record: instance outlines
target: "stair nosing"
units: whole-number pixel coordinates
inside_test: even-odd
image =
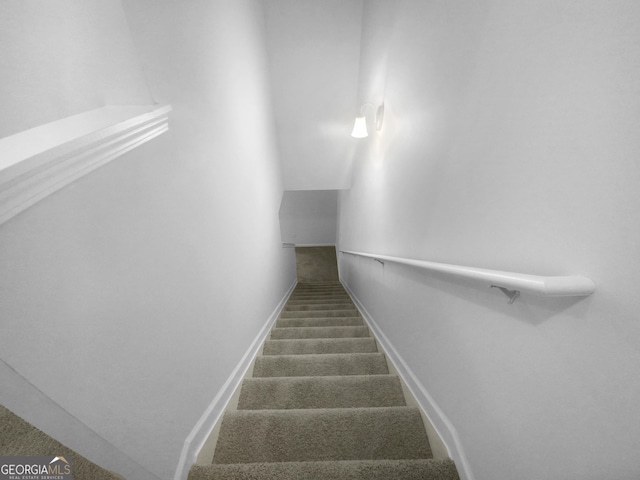
[[[343,357],[355,355],[358,356],[385,356],[384,352],[357,352],[353,353],[341,353],[319,354],[312,354],[292,355],[294,354],[286,355],[262,355],[256,358],[277,357],[283,358],[284,357],[289,357],[299,359],[302,357],[310,357],[315,356],[322,357],[323,360],[325,360],[329,357],[333,356],[338,357]]]
[[[328,379],[338,379],[341,381],[346,378],[360,377],[363,379],[373,376],[366,374],[357,374],[355,375],[337,375],[315,376],[300,376],[278,377],[249,377],[244,379],[243,382],[247,381],[266,382],[285,381],[306,381],[311,382],[315,379],[319,378]],[[378,375],[373,375],[377,377],[385,376],[399,379],[402,377],[396,374],[388,373],[390,374]]]
[[[363,407],[348,407],[305,409],[277,409],[255,410],[236,410],[227,412],[223,415],[236,416],[266,416],[273,415],[292,416],[301,415],[312,416],[331,415],[336,416],[345,415],[353,415],[359,412],[370,413],[380,413],[384,410],[389,411],[411,411],[421,415],[420,409],[415,406],[406,405],[406,406]]]
[[[266,339],[265,342],[307,342],[311,343],[318,340],[336,341],[345,340],[371,340],[375,342],[375,338],[371,337],[331,337],[318,339],[314,338],[286,339]],[[278,327],[281,328],[305,328],[303,327]]]

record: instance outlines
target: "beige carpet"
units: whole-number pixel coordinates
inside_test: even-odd
[[[124,480],[121,476],[105,469],[97,465],[63,445],[33,426],[4,407],[0,405],[0,456],[61,456],[71,460],[72,470],[72,476],[74,480]]]
[[[295,247],[297,275],[299,283],[324,282],[331,282],[338,281],[338,273],[336,257],[336,251],[334,246],[327,246],[323,247]]]
[[[252,378],[245,379],[242,385],[237,410],[225,412],[221,425],[212,465],[196,465],[190,471],[189,480],[282,480],[316,479],[339,480],[456,480],[459,476],[451,460],[434,460],[419,410],[406,404],[399,377],[389,374],[386,360],[347,293],[339,282],[314,282],[297,286],[255,362]]]

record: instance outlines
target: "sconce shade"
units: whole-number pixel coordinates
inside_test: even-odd
[[[366,118],[363,116],[358,116],[355,120],[354,127],[351,136],[355,138],[364,138],[368,136],[367,128],[366,123]]]

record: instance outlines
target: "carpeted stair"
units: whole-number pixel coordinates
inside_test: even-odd
[[[457,480],[458,475],[452,460],[433,460],[420,411],[416,408],[407,406],[399,377],[389,374],[386,360],[347,293],[339,282],[298,284],[286,305],[255,363],[252,377],[243,381],[237,409],[224,413],[212,465],[193,465],[188,480],[288,480],[313,479],[338,480]]]
[[[101,467],[63,445],[9,410],[0,404],[0,456],[49,456],[53,457],[63,456],[71,461],[73,480],[124,480],[122,476]],[[23,478],[20,474],[15,478]],[[50,478],[57,478],[55,475]]]

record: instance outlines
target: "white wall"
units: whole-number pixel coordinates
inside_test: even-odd
[[[362,0],[265,0],[270,73],[276,117],[279,148],[283,169],[284,188],[288,190],[325,190],[349,188],[352,159],[356,142],[349,136],[356,115],[360,106],[354,102],[357,91]]]
[[[127,24],[123,20],[122,6],[120,0],[59,0],[43,2],[39,0],[3,0],[1,4],[0,27],[0,79],[0,112],[0,138],[62,118],[108,105],[127,104],[148,104],[152,102],[141,68],[132,45]]]
[[[599,290],[590,298],[545,300],[524,295],[512,306],[498,290],[345,255],[339,257],[342,278],[353,290],[457,430],[475,479],[628,479],[640,477],[640,411],[636,405],[640,394],[640,301],[637,293],[640,227],[640,171],[635,163],[640,151],[640,93],[637,80],[640,74],[640,3],[625,0],[448,2],[443,0],[389,2],[373,0],[364,4],[360,98],[386,102],[386,119],[383,132],[360,143],[353,176],[353,188],[340,196],[339,248],[534,274],[584,274],[596,281]]]
[[[332,245],[336,244],[337,208],[338,190],[321,191],[284,191],[279,213],[282,243],[293,243],[299,245]]]
[[[173,478],[184,442],[296,277],[293,251],[281,248],[278,211],[282,191],[268,87],[262,6],[258,1],[220,1],[158,2],[154,0],[125,0],[126,19],[120,12],[121,28],[103,32],[111,42],[129,20],[136,49],[146,73],[154,100],[174,106],[169,132],[74,183],[0,226],[1,359],[30,383],[115,448],[121,457],[125,455],[160,479]],[[76,34],[75,42],[84,41],[84,30]],[[245,130],[253,131],[251,143],[246,141]],[[101,65],[103,57],[91,59]]]

